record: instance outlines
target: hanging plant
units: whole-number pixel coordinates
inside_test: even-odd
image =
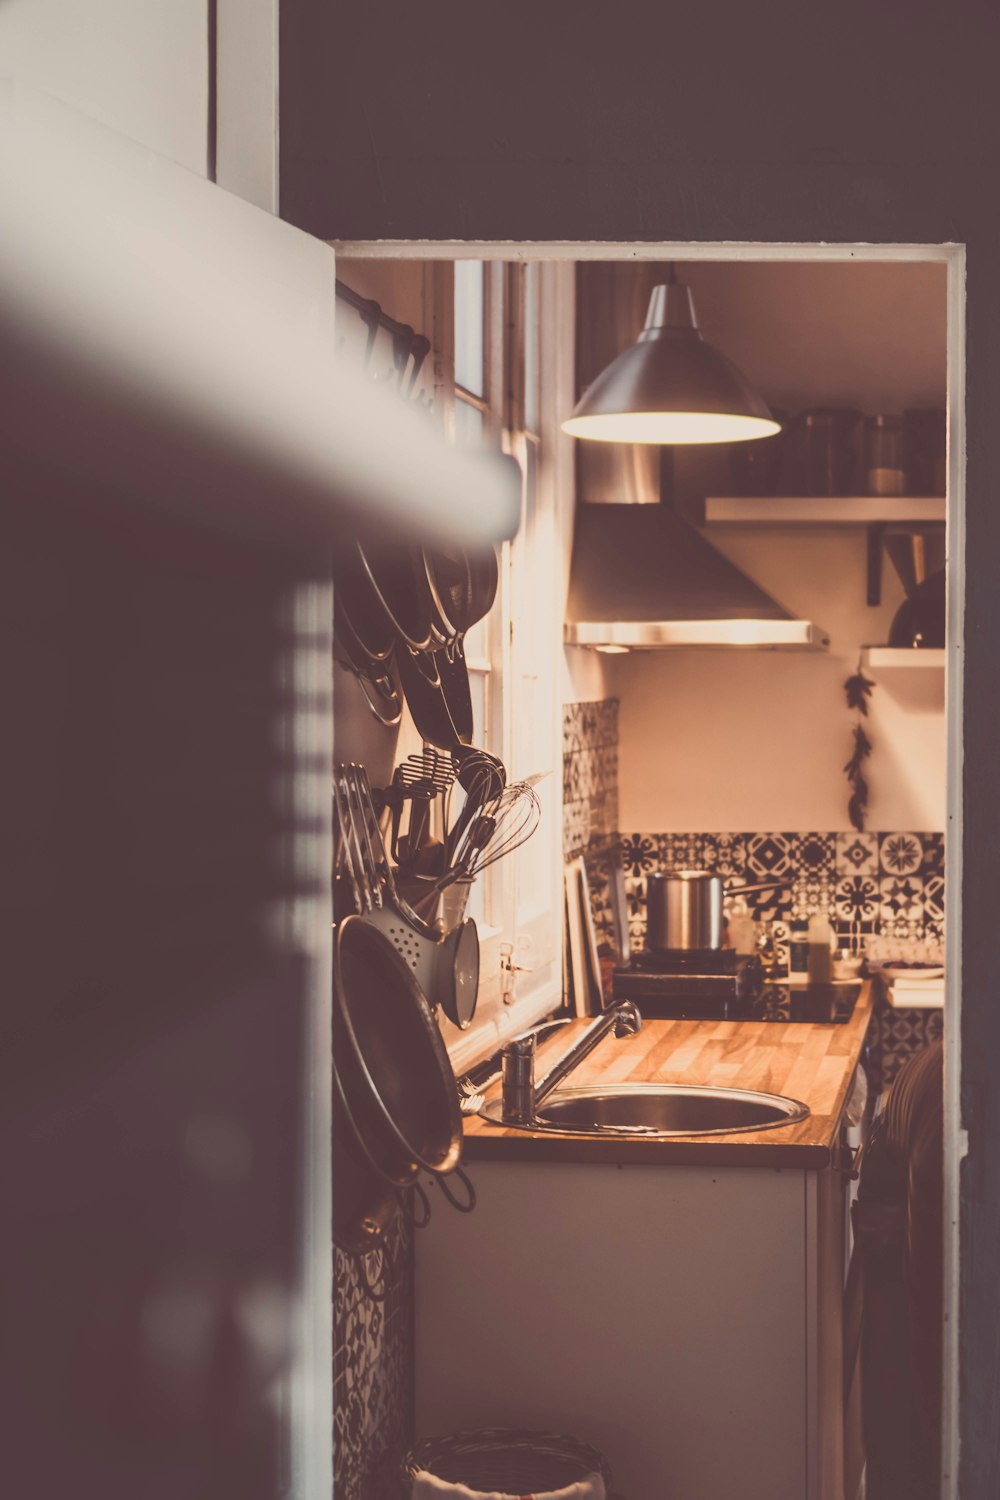
[[[848,815],[853,827],[859,832],[864,831],[869,792],[868,782],[864,773],[865,764],[872,752],[872,743],[868,737],[863,722],[868,714],[868,701],[875,684],[863,674],[859,660],[858,670],[845,681],[844,688],[848,708],[857,712],[857,719],[853,734],[853,753],[843,769],[852,791],[848,803]]]

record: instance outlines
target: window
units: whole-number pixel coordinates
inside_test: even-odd
[[[464,639],[475,710],[476,743],[503,759],[511,782],[530,779],[543,808],[540,827],[515,855],[499,860],[477,880],[469,908],[480,928],[481,966],[479,1007],[473,1028],[464,1038],[448,1030],[449,1051],[459,1068],[487,1051],[501,1035],[527,1025],[559,1004],[561,993],[560,717],[557,691],[561,614],[558,598],[554,484],[545,453],[543,378],[549,351],[543,332],[543,268],[537,264],[460,261],[454,267],[454,396],[451,428],[453,440],[503,451],[516,458],[522,474],[522,523],[516,539],[501,549],[498,596],[492,612]]]

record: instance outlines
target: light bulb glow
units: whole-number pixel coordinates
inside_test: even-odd
[[[570,436],[584,440],[620,443],[673,445],[705,444],[756,440],[772,436],[782,431],[779,423],[767,418],[721,413],[656,411],[587,414],[568,418],[562,425],[562,430]]]

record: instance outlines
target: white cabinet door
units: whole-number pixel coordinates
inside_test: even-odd
[[[431,1228],[417,1237],[417,1427],[419,1436],[481,1425],[539,1426],[566,1431],[601,1448],[613,1466],[617,1489],[630,1500],[800,1500],[817,1493],[809,1462],[808,1295],[816,1279],[807,1273],[808,1175],[795,1170],[538,1164],[471,1164],[480,1204],[472,1216],[458,1216],[437,1200]]]

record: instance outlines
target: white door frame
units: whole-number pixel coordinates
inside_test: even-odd
[[[948,315],[947,350],[948,431],[946,732],[947,744],[946,832],[947,836],[945,1066],[944,1112],[945,1130],[944,1195],[945,1253],[942,1500],[958,1500],[958,1406],[959,1184],[962,1160],[967,1150],[967,1134],[962,1124],[960,1091],[961,969],[963,642],[965,607],[965,362],[966,262],[964,244],[794,244],[738,242],[611,242],[331,241],[334,250],[349,257],[393,259],[535,259],[565,261],[615,260],[652,261],[933,262],[946,264]]]

